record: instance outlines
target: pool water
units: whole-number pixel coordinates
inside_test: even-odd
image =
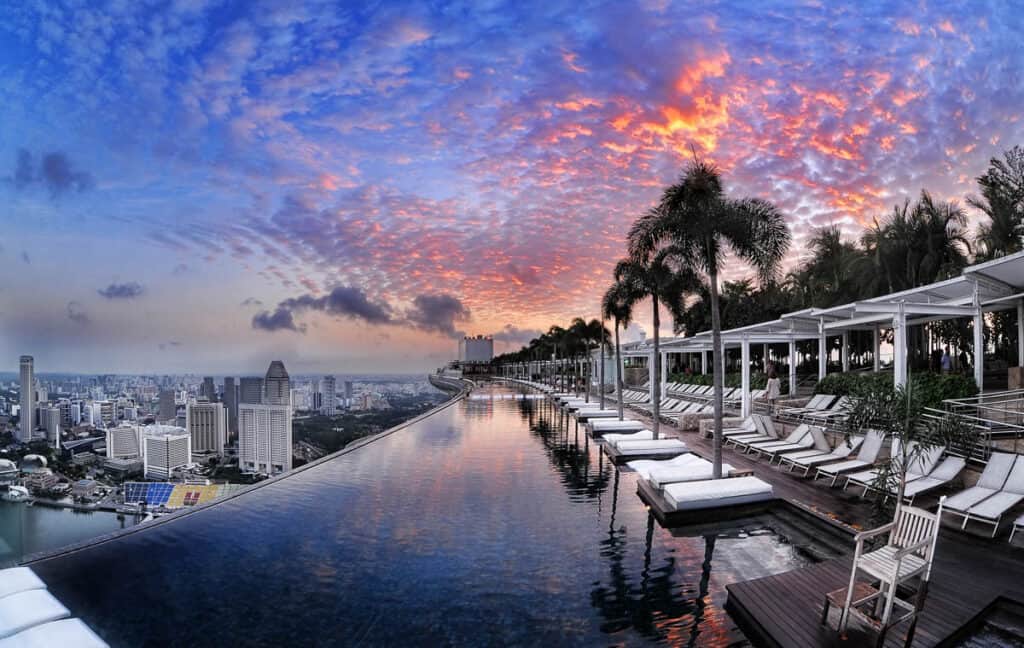
[[[814,535],[769,515],[670,531],[660,528],[636,495],[635,475],[616,470],[582,432],[562,426],[543,400],[476,399],[460,401],[382,439],[237,497],[96,546],[36,563],[34,567],[58,598],[114,646],[211,645],[633,645],[655,643],[703,645],[742,645],[744,638],[724,609],[727,584],[801,567],[811,560],[806,541],[792,543],[779,529]],[[474,393],[508,394],[508,387],[488,386]]]

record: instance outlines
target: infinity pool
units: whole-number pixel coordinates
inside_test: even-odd
[[[659,527],[637,497],[634,475],[616,471],[582,433],[561,426],[544,401],[507,399],[463,400],[397,432],[304,471],[213,506],[95,546],[35,563],[34,568],[63,602],[114,646],[212,645],[522,645],[687,643],[697,645],[731,645],[745,641],[724,609],[725,585],[806,565],[814,535],[771,514],[669,532]],[[511,389],[492,385],[474,393],[508,394]]]

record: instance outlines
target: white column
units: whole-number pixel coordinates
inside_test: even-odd
[[[655,355],[652,350],[648,356],[648,371],[649,375],[648,386],[649,393],[652,399],[653,397],[653,386],[658,378],[655,374]]]
[[[1017,302],[1017,322],[1018,344],[1018,366],[1024,366],[1024,300],[1022,300]]]
[[[668,364],[667,360],[668,352],[661,352],[661,392],[663,396],[666,393],[668,380]]]
[[[819,319],[819,326],[818,349],[818,379],[821,380],[827,375],[827,337],[825,332],[823,319]]]
[[[789,383],[789,394],[790,398],[795,396],[797,388],[797,366],[798,362],[796,350],[796,342],[792,339],[788,344]]]
[[[842,362],[842,371],[845,373],[850,371],[849,354],[849,331],[843,331],[842,336],[842,348],[841,352]]]
[[[879,372],[881,367],[880,358],[880,331],[877,325],[873,328],[872,333],[873,337],[872,344],[873,372]]]
[[[701,358],[701,373],[705,376],[708,372],[708,354],[709,352],[705,350],[700,352]]]
[[[974,366],[974,377],[979,391],[983,390],[984,362],[984,329],[983,314],[980,307],[976,305],[976,311],[973,322]]]
[[[894,385],[898,386],[905,385],[907,381],[907,348],[906,319],[902,303],[901,303],[897,314],[893,316],[894,358],[893,362],[894,374]]]
[[[767,373],[770,362],[769,357],[769,344],[764,342],[763,347],[763,351],[762,372]]]
[[[745,338],[741,343],[741,416],[745,418],[750,415],[751,411],[750,382],[750,342]]]

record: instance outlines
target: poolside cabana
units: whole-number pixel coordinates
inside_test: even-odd
[[[796,392],[797,343],[817,340],[818,380],[828,374],[829,338],[839,338],[842,371],[850,371],[851,332],[870,332],[872,337],[872,370],[882,371],[880,348],[883,330],[892,330],[894,384],[905,385],[908,375],[908,327],[946,320],[969,318],[973,327],[972,365],[974,379],[980,389],[984,388],[984,319],[987,313],[1016,309],[1018,363],[1024,362],[1024,252],[967,267],[959,276],[911,289],[828,308],[809,308],[782,315],[779,319],[723,331],[722,342],[725,349],[740,347],[741,363],[741,414],[745,416],[751,411],[750,386],[751,349],[753,345],[764,345],[766,359],[768,345],[787,344],[790,394]],[[627,359],[646,358],[649,384],[659,379],[664,392],[668,382],[668,354],[700,354],[702,374],[710,372],[712,343],[710,330],[693,336],[661,339],[661,376],[654,376],[653,343],[650,339],[621,346],[624,374]]]

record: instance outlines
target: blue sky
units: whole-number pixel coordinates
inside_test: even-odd
[[[1021,141],[1021,14],[1005,3],[615,3],[382,3],[353,7],[333,3],[239,3],[184,0],[155,11],[138,3],[8,3],[0,12],[0,271],[0,353],[13,368],[18,354],[33,353],[40,371],[254,371],[278,356],[299,371],[404,371],[430,368],[452,355],[459,333],[495,333],[501,345],[523,342],[539,330],[577,315],[593,316],[629,224],[679,172],[691,146],[723,167],[730,193],[772,199],[787,213],[796,239],[791,263],[815,227],[836,222],[853,237],[871,219],[925,187],[942,198],[964,200],[990,157]]]

